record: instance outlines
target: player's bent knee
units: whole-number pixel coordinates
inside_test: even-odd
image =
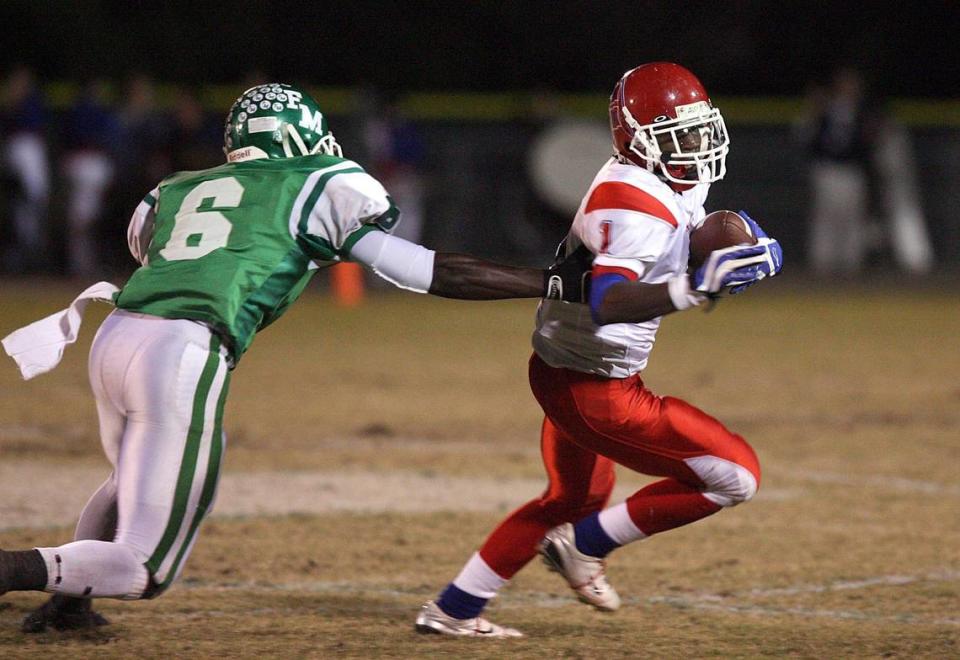
[[[758,489],[759,481],[758,476],[759,470],[752,470],[735,462],[713,456],[701,456],[685,460],[687,464],[706,485],[703,496],[721,507],[730,507],[748,501],[754,497]]]

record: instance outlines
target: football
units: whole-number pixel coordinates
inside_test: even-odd
[[[692,231],[690,237],[688,266],[693,269],[699,268],[714,250],[741,244],[753,245],[757,243],[757,238],[753,233],[750,227],[738,213],[727,210],[720,210],[708,214],[701,225]]]

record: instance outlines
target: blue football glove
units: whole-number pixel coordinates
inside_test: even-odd
[[[697,291],[714,297],[727,287],[744,287],[766,276],[763,272],[764,265],[768,263],[768,253],[766,245],[750,245],[735,246],[714,250],[703,264],[696,271],[693,276],[693,288]]]
[[[766,277],[761,265],[755,265],[746,267],[738,270],[735,277],[730,278],[729,291],[730,295],[736,295],[743,292],[748,288]]]
[[[758,244],[767,246],[769,257],[768,267],[763,269],[767,277],[772,277],[776,275],[781,271],[783,263],[783,252],[782,248],[777,240],[769,237],[756,221],[753,220],[744,210],[740,210],[738,213],[751,228],[758,239]]]
[[[751,218],[745,210],[740,210],[737,214],[750,226],[753,233],[759,239],[764,238],[768,238],[768,236],[758,223]]]
[[[783,262],[783,251],[778,241],[769,237],[763,229],[744,210],[740,210],[738,213],[750,227],[758,241],[757,245],[766,248],[766,260],[749,271],[745,271],[740,274],[745,278],[742,282],[731,284],[730,291],[731,295],[739,294],[755,283],[767,277],[773,277],[781,271]]]

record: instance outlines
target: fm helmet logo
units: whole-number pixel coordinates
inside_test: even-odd
[[[311,113],[310,108],[305,105],[301,105],[301,110],[302,114],[299,126],[315,133],[322,133],[323,117],[322,113],[319,110],[315,112]]]

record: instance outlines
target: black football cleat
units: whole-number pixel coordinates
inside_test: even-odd
[[[88,598],[79,598],[54,594],[46,603],[26,616],[21,625],[21,631],[25,633],[42,633],[51,628],[58,631],[89,630],[111,623],[100,614],[92,610],[92,600]]]

